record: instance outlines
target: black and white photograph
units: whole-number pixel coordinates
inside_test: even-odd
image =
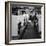
[[[41,41],[44,42],[44,11],[45,9],[44,8],[45,6],[44,6],[44,3],[26,3],[26,2],[20,2],[18,3],[18,2],[9,2],[9,3],[7,3],[7,5],[6,5],[6,14],[7,16],[5,17],[9,19],[8,22],[6,21],[6,23],[8,23],[9,24],[9,28],[7,28],[8,27],[8,25],[6,25],[7,30],[9,30],[9,33],[6,32],[7,34],[6,34],[6,38],[8,35],[9,34],[9,39],[11,39],[11,41],[9,43],[27,43],[27,42],[41,42]],[[9,12],[8,12],[8,8],[9,8]],[[7,15],[7,14],[9,14]],[[8,16],[9,15],[9,17]]]
[[[13,40],[20,39],[28,39],[41,38],[41,7],[36,7],[38,6],[34,7],[36,6],[28,6],[30,7],[26,6],[17,6],[13,5],[12,8],[12,38]]]

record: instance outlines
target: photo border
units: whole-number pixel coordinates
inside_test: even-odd
[[[18,1],[8,1],[8,2],[5,2],[5,44],[7,44],[7,45],[13,45],[13,44],[32,44],[32,43],[45,43],[45,3],[37,3],[37,2],[18,2]],[[44,5],[44,41],[41,41],[41,42],[13,43],[13,44],[9,44],[9,37],[8,37],[8,43],[7,40],[6,40],[7,38],[6,38],[6,3],[10,2],[11,3],[15,2],[15,3],[27,3],[27,4],[43,4]],[[9,35],[8,36],[9,36]]]

